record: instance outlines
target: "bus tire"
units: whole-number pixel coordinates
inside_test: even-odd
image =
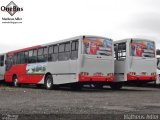
[[[45,85],[46,89],[50,90],[53,89],[53,79],[52,75],[47,75],[45,79]]]
[[[120,90],[122,88],[123,84],[121,83],[114,83],[110,84],[111,89],[114,90]]]
[[[13,77],[13,81],[12,79],[13,83],[14,88],[15,87],[19,87],[20,85],[18,81],[18,78],[15,74]]]

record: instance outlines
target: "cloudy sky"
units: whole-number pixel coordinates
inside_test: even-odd
[[[13,17],[22,17],[24,23],[20,24],[2,24],[2,17],[11,17],[8,13],[0,11],[0,53],[4,52],[25,47],[42,44],[59,40],[80,35],[95,35],[104,36],[117,40],[126,38],[135,37],[147,38],[155,40],[157,44],[157,48],[160,48],[160,0],[35,0],[31,1],[27,0],[13,0],[19,7],[23,7],[24,11],[16,13]],[[6,6],[11,0],[0,0],[0,6]]]

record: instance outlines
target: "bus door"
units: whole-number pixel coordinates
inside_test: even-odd
[[[70,73],[73,73],[71,75],[71,79],[74,80],[76,79],[76,74],[78,70],[78,59],[79,45],[79,41],[77,40],[73,40],[71,43],[71,48],[70,63]]]
[[[115,80],[118,81],[116,80],[120,81],[124,81],[125,79],[126,64],[126,42],[121,42],[123,43],[118,43],[114,44],[115,54]]]

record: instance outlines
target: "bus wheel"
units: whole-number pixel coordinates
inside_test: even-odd
[[[110,84],[111,89],[116,90],[120,90],[122,88],[123,84],[121,83],[114,83]]]
[[[17,76],[14,76],[13,79],[13,86],[15,87],[19,87],[21,85],[18,83],[18,79]]]
[[[46,89],[50,90],[53,89],[53,79],[51,75],[47,75],[46,80],[45,78],[45,83]]]

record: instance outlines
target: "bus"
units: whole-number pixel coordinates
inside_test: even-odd
[[[35,84],[39,86],[41,85],[45,85],[46,89],[51,89],[59,87],[60,85],[64,85],[69,84],[72,88],[77,89],[81,89],[84,84],[91,84],[89,83],[98,84],[104,84],[111,83],[114,79],[114,66],[113,41],[108,38],[97,36],[92,36],[86,35],[84,36],[80,36],[67,39],[56,42],[26,48],[8,52],[6,55],[6,63],[5,82],[12,83],[16,87],[22,84]]]
[[[156,84],[159,85],[160,85],[160,55],[157,55],[157,77]]]
[[[115,80],[116,82],[125,83],[129,83],[142,84],[153,81],[156,81],[156,67],[157,69],[156,62],[156,55],[155,42],[151,40],[142,39],[138,38],[132,38],[130,39],[125,39],[117,41],[114,42],[114,46],[115,56],[114,54],[115,62]],[[123,86],[121,85],[117,86],[119,87],[119,88]]]
[[[6,54],[4,53],[2,54],[0,54],[0,82],[3,82],[4,80],[4,76],[6,68],[5,60],[6,58]]]

